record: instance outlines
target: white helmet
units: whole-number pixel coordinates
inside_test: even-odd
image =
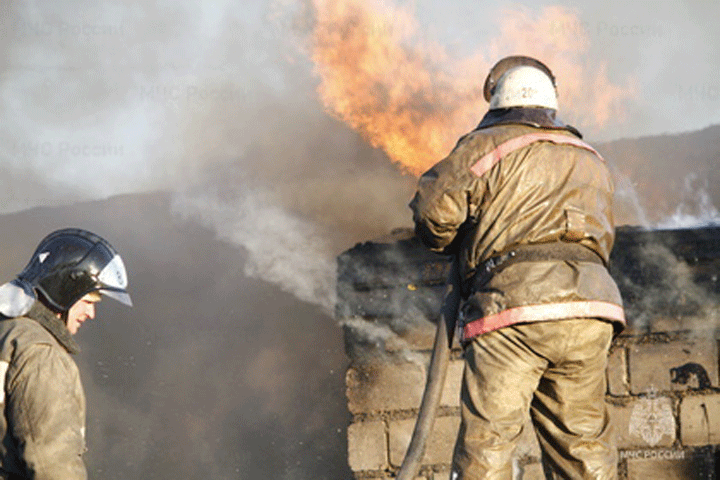
[[[557,94],[554,77],[549,68],[539,61],[530,57],[519,56],[505,57],[493,67],[487,77],[484,88],[484,96],[490,103],[490,110],[514,107],[539,107],[557,110],[558,106],[557,99]]]

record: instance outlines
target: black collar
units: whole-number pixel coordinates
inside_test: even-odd
[[[511,107],[513,108],[494,109],[487,112],[480,123],[476,128],[477,130],[497,125],[514,124],[518,124],[527,125],[535,127],[562,130],[567,130],[582,139],[581,133],[576,128],[566,124],[556,117],[556,111],[552,109],[533,107]]]

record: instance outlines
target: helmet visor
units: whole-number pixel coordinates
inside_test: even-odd
[[[100,293],[117,300],[126,305],[132,306],[132,302],[129,295],[126,290],[128,282],[126,269],[120,256],[116,254],[100,272],[97,277],[100,284],[101,285],[99,289]]]
[[[106,289],[100,289],[99,292],[104,295],[114,299],[128,306],[133,306],[132,301],[129,294],[125,291],[112,290]]]

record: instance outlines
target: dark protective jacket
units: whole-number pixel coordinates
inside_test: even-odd
[[[614,241],[612,202],[614,189],[610,173],[601,156],[581,140],[575,129],[517,123],[488,120],[487,116],[478,128],[460,139],[450,154],[420,177],[416,194],[411,203],[417,234],[430,249],[458,255],[465,296],[461,309],[461,317],[465,340],[480,334],[517,323],[580,317],[596,317],[611,320],[619,331],[625,322],[619,290],[605,267]],[[525,245],[554,244],[578,244],[599,256],[603,261],[590,262],[568,257],[514,262],[490,275],[480,275],[494,259]]]
[[[0,479],[79,480],[88,478],[82,456],[85,450],[85,398],[78,369],[70,354],[78,351],[77,346],[61,319],[37,301],[25,316],[0,320],[0,370],[3,386],[0,397],[4,415],[0,417]]]

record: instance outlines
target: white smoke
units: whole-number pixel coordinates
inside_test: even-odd
[[[262,108],[257,100],[281,82],[285,65],[275,59],[280,50],[273,37],[276,33],[264,18],[267,7],[262,1],[251,7],[226,0],[202,4],[187,2],[140,2],[129,0],[114,3],[71,0],[56,2],[42,1],[4,2],[0,9],[3,18],[0,57],[4,67],[0,83],[0,107],[4,117],[0,129],[0,168],[4,177],[0,194],[0,213],[43,205],[65,203],[154,190],[173,190],[220,157],[239,155],[253,132],[229,145],[219,145],[208,115],[221,109],[241,112],[235,122],[236,128]]]
[[[622,225],[628,224],[639,225],[646,228],[650,228],[650,223],[647,217],[645,210],[642,205],[640,197],[631,179],[614,168],[611,169],[614,178],[615,186],[615,195],[614,199],[615,203],[615,219],[617,224]]]
[[[306,0],[180,2],[125,0],[114,2],[28,0],[3,2],[0,9],[3,20],[0,26],[0,108],[4,115],[0,127],[0,212],[158,189],[173,190],[210,163],[241,155],[251,139],[263,136],[268,95],[291,102],[298,98],[316,100],[311,66],[288,45],[298,39],[292,29],[309,18]],[[637,73],[646,90],[639,92],[631,122],[611,127],[622,136],[692,129],[717,121],[720,86],[713,74],[718,68],[708,55],[684,56],[686,50],[711,52],[719,32],[708,19],[716,18],[717,5],[705,4],[688,7],[681,1],[665,2],[650,21],[643,6],[622,4],[620,17],[614,8],[598,7],[593,1],[575,2],[580,24],[588,32],[592,56],[609,60],[610,74],[618,80]],[[415,7],[420,29],[460,55],[475,51],[497,34],[497,20],[514,2],[500,1],[488,11],[460,3],[425,2]],[[577,26],[558,24],[547,35]],[[682,56],[685,69],[677,69],[675,55]],[[218,122],[233,123],[232,130]],[[542,9],[549,2],[532,7]],[[229,129],[235,134],[228,142]]]
[[[245,270],[246,275],[276,284],[299,299],[322,307],[331,316],[335,303],[335,260],[327,241],[327,232],[322,232],[312,223],[290,213],[272,203],[270,192],[245,190],[230,198],[222,198],[217,194],[202,192],[176,195],[173,202],[174,211],[183,216],[192,218],[215,231],[219,239],[231,242],[244,248],[248,254]]]
[[[417,347],[397,333],[391,326],[379,321],[371,321],[358,317],[350,317],[340,321],[341,326],[345,328],[350,334],[353,344],[361,345],[368,348],[362,348],[350,354],[356,364],[366,362],[370,363],[391,358],[395,361],[401,361],[414,364],[424,369],[427,365],[428,359]]]
[[[153,190],[177,192],[173,206],[178,215],[197,220],[247,252],[246,273],[280,285],[283,290],[330,313],[334,304],[335,258],[338,248],[327,243],[335,238],[346,247],[409,220],[405,183],[390,167],[378,168],[368,146],[321,114],[310,66],[286,50],[289,33],[267,19],[271,1],[69,0],[6,0],[0,3],[0,213]],[[320,428],[328,416],[322,402],[308,393],[299,403],[309,407],[297,412],[297,397],[329,383],[307,364],[326,357],[296,340],[302,329],[318,329],[316,313],[306,314],[292,339],[280,344],[283,335],[254,336],[252,320],[258,311],[239,312],[218,329],[198,335],[196,322],[176,327],[172,306],[162,306],[138,323],[155,336],[140,370],[152,372],[144,382],[123,381],[116,363],[108,366],[118,380],[114,397],[106,382],[89,382],[96,405],[102,405],[109,423],[93,423],[95,462],[116,467],[119,473],[101,472],[101,478],[162,478],[164,462],[179,460],[187,476],[218,478],[254,477],[224,464],[239,459],[238,465],[269,473],[266,478],[339,478],[331,472],[286,465],[307,450],[282,443],[304,438],[302,428],[316,428],[323,440],[333,436]],[[709,54],[688,56],[690,49],[663,36],[635,34],[634,24],[648,25],[642,7],[626,2],[614,9],[590,0],[575,3],[594,38],[590,58],[607,58],[617,51],[610,73],[621,80],[641,66],[641,83],[657,87],[640,93],[634,123],[615,126],[620,136],[693,128],[717,121],[718,85],[713,51],[718,33],[709,5],[679,10],[683,2],[664,2],[663,16],[651,21]],[[460,42],[452,52],[472,52],[496,34],[494,21],[504,4],[480,9],[475,3],[418,2],[419,15],[444,40]],[[264,186],[247,179],[223,195],[210,185],[188,190],[197,177],[233,162]],[[118,342],[123,337],[138,337],[138,330],[125,328],[97,340],[97,349],[134,344]],[[249,371],[280,386],[267,392],[229,372]],[[391,328],[379,324],[365,332],[369,341],[399,342]],[[278,358],[277,351],[288,355],[274,366],[253,357],[262,342],[278,347],[257,358]],[[271,8],[303,11],[304,0],[277,0]],[[717,218],[717,210],[700,208],[681,213]],[[168,248],[163,238],[157,238],[153,248]],[[152,268],[145,285],[157,285]],[[280,406],[257,415],[274,400]],[[232,431],[217,444],[223,426]],[[271,432],[277,418],[288,423]],[[269,329],[285,328],[280,321],[269,323]],[[315,409],[315,423],[308,421],[308,410]],[[203,419],[205,408],[218,418]],[[167,296],[147,300],[162,305]],[[269,438],[281,445],[260,444]],[[334,460],[345,453],[332,450]],[[328,331],[313,337],[326,339]],[[359,328],[351,319],[346,326]]]
[[[713,225],[720,225],[720,213],[713,203],[708,191],[708,187],[707,180],[700,180],[697,175],[691,173],[684,179],[682,196],[682,200],[675,210],[668,218],[664,219],[658,223],[657,227],[663,229],[690,228]]]

